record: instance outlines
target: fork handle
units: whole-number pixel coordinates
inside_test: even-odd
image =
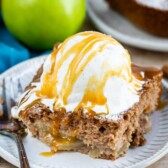
[[[20,167],[23,168],[30,168],[26,153],[24,148],[22,140],[20,136],[21,135],[19,135],[15,133],[13,133],[13,137],[15,140],[18,147],[19,156],[20,160]]]

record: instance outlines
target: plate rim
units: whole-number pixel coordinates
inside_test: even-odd
[[[109,34],[111,35],[118,40],[123,43],[127,45],[129,45],[138,48],[147,50],[163,52],[168,52],[168,42],[166,45],[162,45],[161,43],[150,42],[141,40],[142,39],[137,39],[131,36],[127,35],[124,34],[118,31],[112,27],[109,26],[95,14],[94,10],[92,10],[91,4],[94,2],[90,0],[87,0],[87,11],[90,18],[95,25],[98,29],[99,30],[107,34]],[[144,32],[141,29],[140,30],[140,31]],[[135,28],[139,30],[138,28],[135,27]]]
[[[1,81],[3,77],[11,71],[12,71],[18,68],[19,67],[24,65],[25,64],[26,65],[29,61],[29,63],[34,62],[37,60],[40,60],[45,59],[45,57],[49,55],[45,54],[43,55],[39,55],[32,58],[30,58],[17,64],[16,64],[8,69],[2,73],[0,75],[0,79]]]
[[[154,163],[160,159],[161,158],[168,153],[168,142],[167,142],[163,144],[165,145],[150,157],[142,161],[138,162],[134,165],[127,167],[130,168],[146,167]],[[20,63],[12,67],[0,75],[0,80],[2,80],[4,76],[18,68],[27,64],[33,62],[40,60],[41,60],[41,61],[45,59],[46,55],[40,55],[40,56],[33,58],[30,59]],[[8,152],[0,146],[0,155],[3,159],[17,167],[19,166],[19,162],[18,158],[15,157]],[[34,164],[33,162],[31,165],[31,167],[36,168],[40,168],[39,166]]]

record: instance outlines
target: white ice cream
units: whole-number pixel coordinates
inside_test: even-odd
[[[40,82],[32,83],[31,86],[36,86],[28,94],[28,90],[23,96],[29,99],[19,106],[18,113],[26,108],[26,106],[35,100],[40,98],[42,103],[49,107],[53,112],[53,108],[56,109],[61,107],[65,108],[67,112],[76,110],[81,107],[85,109],[85,113],[92,109],[96,113],[105,113],[100,115],[111,118],[127,110],[140,100],[138,92],[142,87],[143,82],[136,79],[132,74],[130,57],[127,51],[116,41],[108,36],[94,32],[83,32],[71,37],[61,44],[59,46],[56,50],[55,55],[52,54],[48,56],[43,66],[43,73]],[[50,78],[57,79],[52,90],[56,90],[55,96],[47,96],[49,95],[47,91],[41,95],[37,94],[37,92],[41,91],[44,85],[51,82],[45,80],[45,76],[50,73]],[[51,68],[54,63],[50,60],[54,57],[55,65],[58,69],[58,71],[52,71]],[[64,58],[67,53],[68,53],[68,57]],[[83,68],[82,67],[87,60],[87,62]],[[76,51],[79,47],[80,52]],[[70,51],[74,46],[74,50]],[[89,50],[86,50],[87,46]],[[81,51],[81,46],[83,47]]]

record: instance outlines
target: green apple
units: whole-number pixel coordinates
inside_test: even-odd
[[[81,26],[85,16],[85,0],[2,0],[2,13],[5,24],[10,32],[19,40],[25,44],[29,47],[36,50],[42,50],[51,49],[56,42],[62,41],[69,36],[77,32]]]

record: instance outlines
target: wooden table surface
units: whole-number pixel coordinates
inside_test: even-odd
[[[153,66],[160,67],[164,64],[167,64],[168,66],[168,52],[166,53],[155,52],[139,49],[135,48],[125,45],[124,46],[129,52],[131,56],[133,62],[140,65],[147,66]],[[167,168],[168,166],[168,153],[167,155],[152,165],[147,168]],[[0,158],[0,168],[15,168],[14,166],[4,160],[5,159]],[[82,29],[85,30],[95,30],[94,26],[90,23],[88,17]]]

